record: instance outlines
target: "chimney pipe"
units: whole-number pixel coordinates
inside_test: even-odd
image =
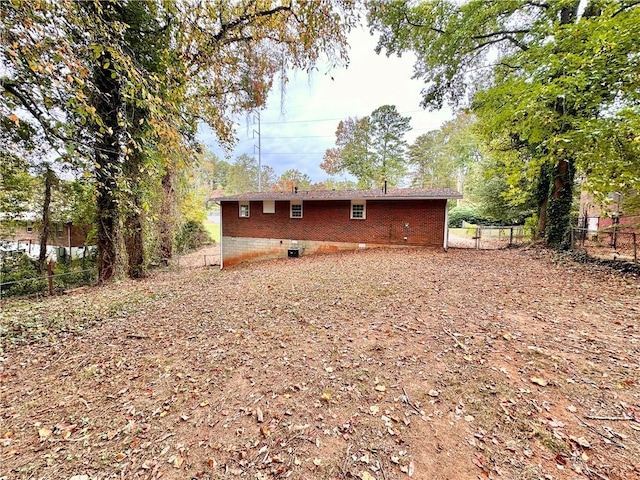
[[[297,194],[298,192],[298,186],[295,186],[294,189],[294,193]]]
[[[383,193],[386,194],[387,192],[387,180],[384,181],[384,186]]]

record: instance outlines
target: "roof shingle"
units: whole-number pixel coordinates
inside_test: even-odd
[[[461,194],[455,190],[450,188],[433,188],[429,189],[407,188],[399,189],[387,189],[386,194],[382,189],[360,190],[327,190],[288,192],[260,192],[246,193],[215,198],[218,202],[244,201],[281,200],[279,201],[298,200],[318,201],[325,200],[383,200],[381,199],[394,200],[425,199],[457,199],[462,198]]]

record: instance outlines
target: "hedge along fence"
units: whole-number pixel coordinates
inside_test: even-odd
[[[13,258],[3,258],[0,267],[0,299],[16,296],[41,295],[52,295],[56,292],[60,292],[70,288],[95,284],[97,277],[97,268],[90,262],[77,261],[69,263],[57,263],[52,262],[48,265],[47,272],[43,274],[38,273],[35,261],[24,255]]]
[[[510,247],[527,243],[532,241],[533,236],[533,232],[531,228],[524,226],[483,226],[469,225],[463,228],[449,228],[449,246],[453,248],[497,249]]]

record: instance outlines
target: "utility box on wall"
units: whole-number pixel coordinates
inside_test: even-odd
[[[298,248],[289,248],[287,254],[288,258],[298,258],[300,255],[300,249]]]

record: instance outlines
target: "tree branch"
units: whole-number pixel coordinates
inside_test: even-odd
[[[632,8],[638,5],[640,5],[640,1],[633,1],[628,4],[623,6],[618,10],[614,13],[612,14],[612,18],[623,12]]]
[[[292,7],[284,5],[267,10],[265,10],[250,14],[242,15],[227,24],[222,24],[219,32],[213,36],[215,41],[219,41],[230,31],[261,17],[267,17],[285,11],[292,11]]]

